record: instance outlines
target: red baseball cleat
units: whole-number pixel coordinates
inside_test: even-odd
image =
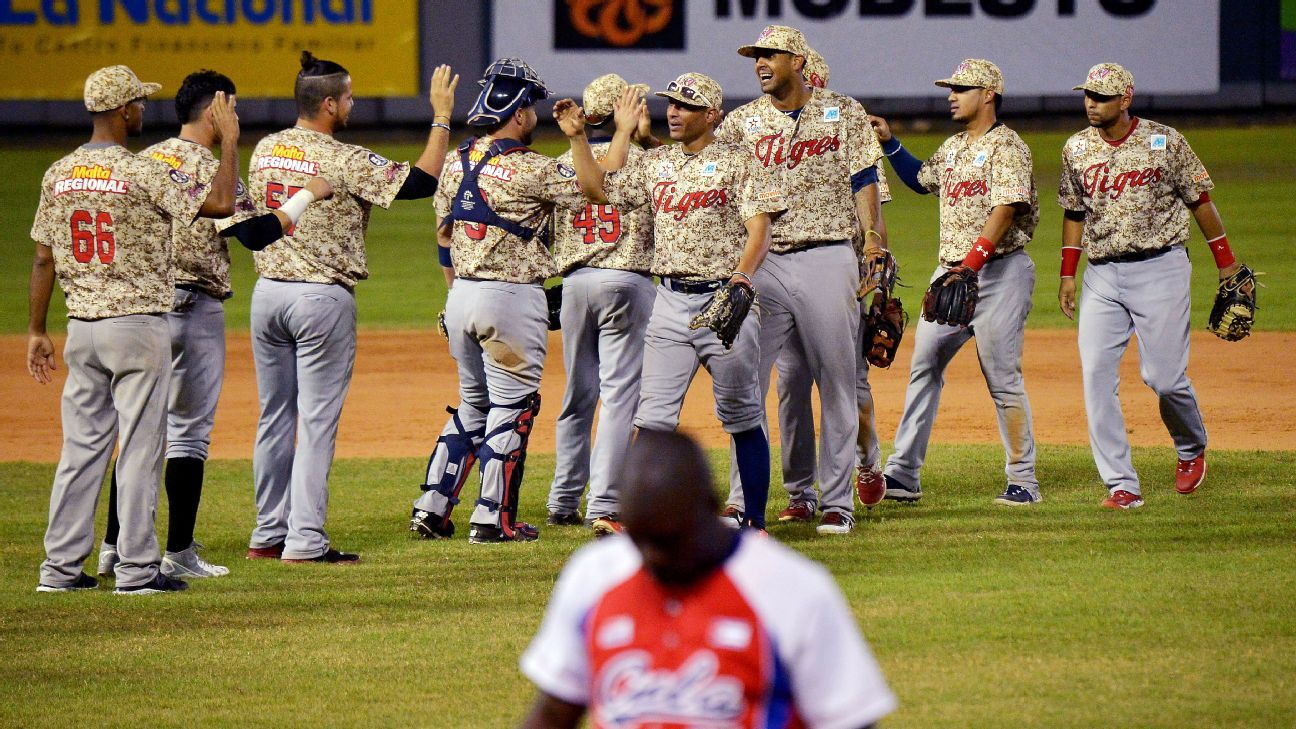
[[[814,521],[816,508],[814,504],[806,501],[792,501],[787,508],[780,512],[778,516],[779,522],[810,522]]]
[[[886,494],[886,483],[880,471],[869,469],[862,465],[857,470],[856,490],[863,507],[870,508],[882,502]]]
[[[281,558],[284,550],[284,543],[280,542],[276,544],[264,547],[251,547],[247,550],[246,559],[273,559],[277,560]]]
[[[1206,464],[1204,454],[1189,460],[1179,460],[1176,468],[1175,489],[1179,494],[1189,494],[1195,491],[1204,481],[1206,473]]]
[[[1110,509],[1131,509],[1143,506],[1144,502],[1140,495],[1124,490],[1118,489],[1110,494],[1102,503],[1102,507]]]

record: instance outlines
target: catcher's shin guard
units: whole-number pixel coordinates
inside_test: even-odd
[[[437,517],[429,520],[438,536],[449,536],[454,532],[450,520],[452,511],[459,502],[459,495],[478,456],[478,451],[485,437],[487,409],[462,402],[460,408],[446,407],[450,416],[430,457],[424,481],[420,488],[426,493],[416,502],[416,507]]]
[[[498,524],[505,538],[514,539],[520,487],[523,477],[527,443],[540,407],[541,398],[538,391],[515,403],[492,406],[487,419],[487,431],[477,455],[481,463],[481,492],[471,521],[475,524]]]

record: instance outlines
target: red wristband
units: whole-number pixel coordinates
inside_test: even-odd
[[[1207,243],[1214,257],[1218,269],[1222,269],[1226,268],[1234,264],[1236,259],[1230,249],[1226,235],[1222,235],[1217,238],[1207,241]]]
[[[967,267],[975,271],[979,271],[984,264],[995,251],[995,244],[982,235],[976,242],[962,261],[962,265]]]
[[[1082,248],[1067,246],[1062,248],[1062,261],[1060,275],[1062,277],[1075,277],[1077,270]]]

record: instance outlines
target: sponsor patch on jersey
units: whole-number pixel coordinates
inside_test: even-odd
[[[1155,134],[1150,136],[1149,145],[1151,150],[1165,150],[1167,146],[1167,137],[1163,134]]]
[[[984,151],[980,151],[975,157],[973,161],[973,166],[978,168],[983,167],[987,159],[987,153]]]
[[[634,640],[635,628],[634,619],[628,615],[619,615],[611,618],[600,627],[596,636],[597,645],[603,649],[615,649],[629,644]]]
[[[952,167],[954,164],[957,155],[956,151],[951,150],[947,154],[945,160],[945,165],[948,167]]]
[[[758,116],[751,116],[746,119],[744,123],[744,129],[747,134],[755,134],[760,132],[762,128],[762,119]]]
[[[171,179],[178,184],[187,184],[191,181],[189,175],[177,169],[173,169],[168,173]]]
[[[275,144],[270,154],[254,158],[252,166],[254,170],[271,169],[276,169],[313,175],[317,175],[319,171],[318,163],[308,160],[303,149],[295,146]]]
[[[675,169],[672,163],[668,161],[663,161],[659,163],[656,172],[657,179],[665,179],[673,177],[675,173]]]
[[[384,157],[375,153],[369,152],[368,159],[371,164],[377,167],[383,167],[389,165],[390,161]]]
[[[112,177],[112,169],[97,164],[92,166],[78,165],[74,166],[70,177],[57,181],[54,185],[54,195],[56,196],[69,192],[103,192],[117,194],[126,194],[129,186],[125,180],[117,179]]]
[[[825,108],[823,114],[823,120],[827,122],[836,122],[840,120],[840,108],[835,106]]]
[[[573,178],[577,175],[572,167],[562,163],[557,163],[557,170],[560,176],[569,179]]]
[[[717,618],[711,624],[708,634],[708,643],[714,648],[730,650],[744,650],[750,646],[754,632],[750,623],[742,620],[731,618]]]
[[[699,174],[702,176],[714,176],[717,172],[717,163],[714,161],[708,161],[703,167]]]
[[[1072,154],[1078,156],[1085,154],[1088,146],[1087,141],[1080,139],[1072,143],[1071,150]]]
[[[182,160],[174,155],[166,154],[160,151],[155,151],[150,154],[151,158],[162,162],[168,165],[174,169],[177,169],[182,166]]]

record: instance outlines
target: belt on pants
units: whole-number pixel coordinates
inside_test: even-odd
[[[691,281],[662,276],[661,281],[662,285],[672,291],[687,294],[700,294],[711,293],[721,288],[726,282],[722,280]]]
[[[1101,265],[1110,263],[1125,262],[1134,262],[1148,260],[1162,256],[1170,252],[1176,246],[1167,246],[1156,249],[1148,249],[1112,256],[1101,258],[1090,258],[1088,263],[1094,265]]]

